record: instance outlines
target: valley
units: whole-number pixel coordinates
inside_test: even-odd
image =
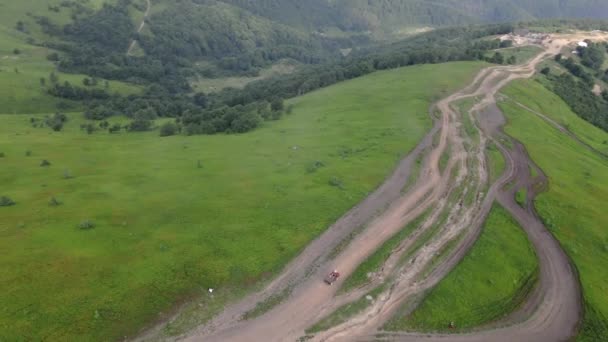
[[[540,259],[539,287],[531,292],[528,303],[504,319],[511,321],[512,327],[486,330],[475,334],[452,335],[448,340],[510,340],[514,335],[526,339],[565,339],[573,335],[581,315],[578,280],[568,258],[556,240],[546,235],[546,229],[536,216],[533,205],[536,192],[528,192],[527,212],[515,204],[515,190],[521,187],[532,187],[544,178],[533,179],[529,177],[530,164],[521,144],[513,142],[514,150],[508,150],[499,143],[496,119],[482,117],[482,121],[493,120],[481,125],[477,141],[470,141],[469,149],[483,151],[488,140],[493,140],[507,157],[507,169],[503,176],[487,190],[487,194],[463,206],[468,188],[482,194],[488,178],[483,154],[467,153],[464,147],[459,151],[456,144],[463,144],[460,130],[453,128],[459,118],[449,104],[467,97],[482,97],[470,112],[490,115],[483,111],[494,103],[497,92],[514,79],[532,77],[539,62],[556,54],[566,45],[581,39],[577,36],[552,36],[545,41],[547,50],[522,66],[489,68],[480,73],[468,88],[437,103],[437,108],[442,112],[438,144],[430,149],[421,172],[425,176],[406,194],[388,207],[384,213],[370,221],[362,231],[336,256],[327,255],[323,249],[315,248],[314,244],[323,244],[324,235],[304,251],[268,289],[235,305],[186,340],[243,340],[263,338],[274,340],[267,332],[272,331],[277,340],[294,339],[304,335],[305,328],[314,322],[315,317],[323,316],[373,289],[377,284],[372,283],[342,295],[335,295],[335,290],[324,286],[318,279],[335,266],[347,277],[357,264],[402,227],[426,210],[426,206],[436,200],[437,215],[432,214],[419,229],[431,226],[442,211],[442,206],[447,206],[444,227],[421,248],[412,255],[408,263],[400,267],[389,260],[383,266],[384,276],[378,279],[387,279],[391,285],[377,296],[378,300],[349,320],[327,331],[305,337],[323,341],[359,339],[382,327],[382,323],[392,316],[402,303],[437,284],[462,258],[480,234],[481,225],[495,200],[502,204],[517,220],[528,234]],[[310,268],[314,271],[309,279],[296,281],[297,285],[286,299],[261,317],[243,321],[232,321],[239,311],[248,312],[248,307],[286,286],[295,271]],[[451,142],[451,152],[446,173],[438,170],[439,157],[444,151],[448,138]],[[380,330],[378,336],[387,336],[401,340],[419,340],[422,335],[385,333]],[[434,257],[454,239],[457,243],[438,264],[431,263]],[[401,246],[400,254],[414,243],[417,235],[415,231]],[[468,167],[458,172],[452,172],[458,165]],[[514,181],[517,187],[506,188],[507,184]],[[305,259],[318,263],[307,266]],[[398,273],[394,278],[389,277],[393,271]],[[604,40],[605,36],[591,37]],[[522,316],[529,318],[520,322]],[[453,183],[448,188],[448,179]],[[332,233],[332,227],[325,235]]]
[[[0,251],[0,289],[0,341],[509,341],[601,341],[608,338],[608,302],[606,298],[608,235],[604,228],[608,188],[608,29],[608,6],[595,0],[479,1],[239,0],[71,0],[0,2]]]

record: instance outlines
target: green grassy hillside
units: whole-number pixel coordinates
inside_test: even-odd
[[[431,124],[427,111],[431,102],[465,84],[484,64],[468,62],[405,68],[375,74],[327,88],[293,100],[294,114],[246,135],[229,135],[158,138],[158,132],[111,135],[103,131],[89,135],[79,130],[81,115],[73,114],[61,133],[53,133],[47,128],[32,128],[25,115],[1,115],[0,125],[0,196],[9,196],[17,205],[0,208],[0,249],[4,252],[0,281],[4,290],[0,296],[0,340],[114,340],[131,334],[187,296],[197,295],[210,286],[225,294],[269,277],[311,240],[376,187],[390,173],[396,162],[420,140]],[[78,228],[86,220],[95,224],[93,229]],[[52,196],[63,203],[59,207],[48,204]],[[41,168],[41,160],[48,160],[52,165]]]
[[[608,160],[590,151],[572,139],[568,138],[533,114],[507,101],[500,105],[510,121],[505,131],[525,144],[533,160],[542,168],[549,178],[549,191],[540,195],[535,203],[539,213],[552,233],[558,238],[578,269],[582,282],[585,301],[585,315],[579,341],[602,341],[608,338],[608,270],[601,266],[608,264],[608,232],[606,228],[608,217],[606,206],[608,199]],[[568,127],[582,139],[600,148],[608,143],[608,133],[602,131],[582,120],[569,110],[565,103],[541,86],[531,81],[518,81],[505,90],[506,94],[520,102],[544,113],[563,123],[569,123]]]
[[[386,328],[390,330],[436,331],[448,331],[450,322],[454,322],[458,330],[475,327],[503,317],[519,305],[536,278],[538,264],[532,247],[525,234],[505,209],[497,205],[492,210],[485,224],[482,234],[469,253],[457,267],[436,287],[428,295],[417,309],[411,315],[405,316],[398,315],[386,324]]]
[[[63,103],[63,107],[78,109],[80,105],[67,101],[63,101],[48,95],[46,88],[40,84],[42,77],[48,86],[50,72],[55,72],[61,82],[67,81],[80,86],[86,75],[78,74],[67,74],[56,71],[55,64],[46,58],[53,50],[42,46],[47,42],[58,40],[44,33],[41,28],[36,22],[36,17],[46,17],[52,23],[56,25],[65,25],[71,21],[72,8],[60,6],[60,1],[41,2],[32,0],[0,2],[0,113],[48,113],[56,110],[58,104]],[[110,92],[118,92],[124,94],[139,92],[139,87],[119,82],[110,82]],[[116,1],[108,1],[97,0],[86,2],[83,8],[93,10],[99,8],[104,3],[111,3]],[[23,30],[17,30],[18,22],[22,23]],[[105,80],[100,80],[99,87],[103,86]],[[51,6],[58,10],[50,10]]]

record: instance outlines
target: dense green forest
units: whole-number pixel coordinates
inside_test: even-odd
[[[195,72],[193,62],[204,53],[204,45],[189,45],[190,50],[178,53],[180,47],[158,49],[159,52],[142,57],[125,56],[122,52],[127,45],[121,45],[119,49],[103,49],[103,44],[114,44],[113,39],[95,39],[94,36],[105,34],[81,29],[95,21],[114,22],[124,22],[125,9],[118,7],[129,3],[125,1],[115,7],[106,5],[98,12],[88,17],[87,23],[79,20],[65,27],[62,35],[76,44],[67,45],[64,49],[66,54],[58,63],[62,70],[83,72],[102,77],[132,80],[138,77],[147,87],[143,94],[124,96],[117,94],[110,94],[98,89],[89,90],[81,86],[51,81],[49,91],[52,95],[72,100],[84,100],[89,103],[85,115],[88,119],[103,120],[115,115],[125,115],[133,119],[132,123],[123,128],[130,131],[140,131],[150,129],[152,120],[160,116],[176,118],[176,129],[164,131],[164,136],[181,131],[187,134],[241,133],[254,129],[266,120],[276,120],[289,111],[283,104],[283,99],[292,97],[345,80],[368,74],[375,71],[416,64],[483,59],[486,51],[501,47],[499,40],[478,40],[485,36],[508,33],[514,28],[510,25],[497,25],[452,29],[441,29],[417,36],[386,47],[359,51],[349,57],[335,57],[318,66],[303,67],[299,72],[252,83],[242,90],[230,89],[211,94],[197,93],[192,96],[186,77]],[[298,36],[278,38],[278,42],[297,41]],[[230,49],[239,47],[226,45],[224,53],[229,53]],[[158,34],[156,39],[169,39],[165,35]],[[181,30],[193,30],[187,23]],[[311,60],[308,64],[320,64]],[[252,50],[241,47],[244,52]],[[272,44],[276,49],[281,44]],[[105,127],[109,130],[116,127]]]
[[[370,35],[361,32],[379,28],[374,22],[413,24],[423,23],[438,26],[480,21],[500,21],[509,18],[533,19],[539,7],[517,1],[500,4],[492,2],[481,4],[465,1],[458,10],[454,1],[326,1],[297,2],[290,0],[254,1],[242,0],[183,0],[175,2],[162,2],[146,20],[146,29],[138,33],[133,11],[143,11],[142,3],[136,0],[118,0],[112,3],[104,3],[96,11],[75,1],[65,1],[52,11],[69,11],[71,20],[67,24],[58,25],[44,16],[36,16],[36,22],[45,33],[54,38],[43,44],[60,52],[49,54],[48,59],[54,62],[60,72],[84,74],[91,77],[88,83],[76,84],[60,80],[53,74],[41,81],[48,94],[66,100],[86,103],[85,117],[102,121],[114,115],[125,115],[134,121],[122,128],[129,131],[140,131],[152,128],[151,121],[159,117],[175,117],[175,125],[164,131],[163,135],[182,133],[188,134],[241,133],[254,129],[266,120],[276,120],[289,111],[283,104],[283,100],[329,85],[376,71],[410,65],[461,60],[485,60],[492,63],[515,63],[514,58],[507,59],[498,52],[488,57],[488,51],[508,46],[497,41],[480,38],[511,32],[514,27],[508,24],[497,24],[439,29],[390,43],[373,41]],[[221,77],[233,75],[255,76],[264,68],[285,59],[299,63],[298,71],[292,74],[273,77],[252,83],[241,89],[228,88],[207,94],[192,89],[190,81],[193,77]],[[92,86],[98,78],[142,85],[142,93],[128,95],[113,93],[107,88]],[[588,53],[581,51],[584,64],[596,67],[592,48]],[[138,40],[142,53],[135,55],[125,53],[133,40]],[[547,0],[547,6],[557,11],[575,11],[564,3],[554,4]],[[322,32],[330,26],[349,34],[330,35]],[[474,10],[483,10],[479,21],[467,16]],[[489,12],[512,13],[505,8],[513,9],[514,16],[497,17]],[[102,127],[116,133],[117,127]],[[27,29],[17,23],[15,30]],[[600,13],[605,6],[596,6]],[[537,25],[552,25],[548,22]]]
[[[549,0],[528,1],[520,0],[489,0],[485,1],[471,0],[437,0],[433,1],[415,0],[319,0],[309,1],[287,0],[268,0],[264,1],[246,0],[223,0],[221,1],[245,8],[256,14],[285,23],[293,24],[306,28],[325,28],[335,26],[343,30],[374,30],[379,29],[390,30],[396,27],[419,26],[435,26],[458,25],[478,23],[518,21],[545,18],[571,18],[575,17],[602,18],[608,16],[608,3],[601,0],[579,0],[575,1]]]
[[[608,131],[608,91],[604,90],[600,97],[593,93],[592,89],[598,81],[608,81],[608,69],[603,69],[604,64],[608,50],[608,44],[604,43],[596,43],[588,42],[588,47],[578,47],[576,51],[578,56],[578,60],[572,57],[566,58],[560,54],[555,57],[555,61],[565,68],[568,72],[559,75],[553,74],[549,68],[545,68],[543,72],[550,81],[550,85],[553,91],[561,97],[571,108],[580,117],[596,126]]]

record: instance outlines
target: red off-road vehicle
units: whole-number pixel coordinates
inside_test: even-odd
[[[336,270],[334,270],[326,276],[324,280],[328,285],[332,285],[340,276],[340,273]]]

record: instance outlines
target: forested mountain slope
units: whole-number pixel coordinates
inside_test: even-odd
[[[338,27],[344,30],[370,30],[398,26],[440,26],[487,22],[514,21],[543,18],[572,17],[599,18],[608,16],[608,2],[600,0],[541,0],[537,1],[511,0],[373,0],[316,0],[312,1],[280,0],[257,1],[253,0],[221,0],[221,1],[242,7],[256,14],[281,22],[304,27]]]

